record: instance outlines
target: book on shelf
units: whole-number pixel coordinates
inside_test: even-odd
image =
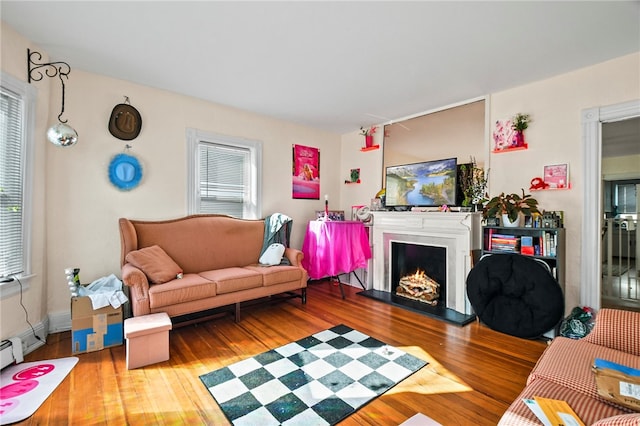
[[[498,234],[492,234],[490,241],[490,246],[492,251],[518,252],[520,245],[520,237],[512,235]]]
[[[520,240],[521,244],[520,250],[521,254],[526,255],[533,255],[535,254],[533,238],[532,236],[521,236]]]
[[[547,231],[542,234],[541,253],[542,256],[552,257],[556,257],[557,239],[557,234],[554,232]]]

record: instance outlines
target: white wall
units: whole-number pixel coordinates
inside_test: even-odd
[[[371,200],[382,187],[382,148],[383,138],[382,131],[379,131],[374,134],[374,145],[380,145],[380,148],[376,150],[360,151],[365,145],[364,137],[357,132],[343,135],[339,169],[336,169],[342,183],[340,190],[340,201],[339,209],[345,211],[345,215],[350,215],[352,206],[366,205],[370,206]],[[350,170],[356,168],[360,168],[360,172],[361,184],[345,184],[344,181],[349,180]]]
[[[640,54],[633,54],[552,78],[491,95],[492,120],[508,117],[517,112],[531,113],[533,121],[525,133],[529,146],[529,150],[491,155],[492,174],[490,178],[491,192],[495,194],[504,191],[514,192],[522,188],[528,189],[531,178],[542,175],[544,165],[569,163],[572,189],[534,192],[541,207],[547,210],[563,210],[565,214],[565,224],[567,240],[566,251],[566,304],[567,310],[580,304],[580,285],[581,233],[583,217],[583,205],[584,177],[581,126],[581,111],[587,108],[615,104],[640,98]]]
[[[637,178],[640,178],[640,155],[630,155],[623,157],[614,157],[604,158],[602,162],[602,174],[604,179],[609,180],[613,180]]]
[[[80,279],[85,283],[113,273],[119,276],[120,243],[117,222],[119,217],[142,219],[163,219],[186,215],[186,128],[194,128],[208,132],[263,142],[263,215],[281,212],[293,217],[292,246],[301,248],[307,223],[324,204],[324,197],[320,200],[294,200],[291,196],[292,144],[300,144],[321,148],[321,194],[329,193],[337,202],[340,186],[331,160],[340,157],[340,136],[176,94],[82,71],[70,64],[72,70],[66,83],[65,116],[80,135],[76,146],[65,148],[57,147],[45,141],[44,135],[49,124],[41,124],[36,132],[39,138],[38,157],[36,166],[39,191],[37,222],[33,237],[40,243],[35,246],[38,263],[47,262],[38,270],[38,279],[42,284],[33,286],[26,296],[31,322],[38,323],[49,314],[56,315],[69,313],[69,293],[64,274],[65,267],[80,267]],[[125,94],[142,115],[142,131],[137,138],[129,142],[133,147],[131,151],[142,162],[144,173],[140,186],[128,192],[120,192],[108,181],[108,165],[112,156],[123,151],[126,142],[115,138],[108,132],[107,125],[113,106],[124,101]],[[26,76],[26,49],[29,43],[3,24],[2,43],[3,70],[19,77]],[[15,298],[2,300],[2,339],[28,329]],[[51,106],[46,123],[54,123],[60,108],[60,88],[56,80],[51,82]],[[48,96],[39,100],[39,107],[48,103]],[[47,93],[47,87],[38,84],[38,89]]]
[[[50,312],[66,309],[68,301],[62,270],[68,266],[81,267],[81,279],[85,282],[119,271],[120,240],[117,225],[117,218],[158,219],[178,217],[186,214],[186,129],[190,128],[263,142],[263,216],[280,211],[294,218],[292,245],[301,248],[306,223],[316,209],[321,209],[322,201],[296,200],[291,199],[291,179],[292,143],[320,147],[323,158],[337,158],[339,154],[338,136],[183,96],[77,70],[68,85],[67,114],[80,136],[78,144],[69,150],[48,146],[48,191],[47,239],[58,247],[47,249],[49,286],[52,291],[48,306]],[[133,147],[130,151],[142,162],[144,173],[141,185],[128,192],[119,191],[108,181],[107,168],[112,156],[124,150],[125,142],[113,137],[107,130],[107,122],[114,105],[123,101],[125,94],[142,115],[143,126],[140,135],[130,143]],[[321,193],[337,193],[336,177],[330,172],[330,161],[321,162]]]
[[[509,118],[519,112],[530,114],[533,120],[525,134],[530,149],[496,154],[487,152],[485,165],[490,168],[490,196],[504,192],[519,192],[522,187],[528,192],[531,179],[542,175],[544,165],[569,163],[572,188],[568,190],[539,191],[533,193],[543,210],[564,210],[567,240],[566,307],[568,311],[580,302],[580,270],[581,232],[583,213],[583,159],[581,141],[581,111],[586,108],[615,104],[640,98],[640,54],[633,54],[551,78],[490,95],[490,124],[499,119]],[[370,171],[371,175],[361,173],[364,182],[382,182],[381,156],[367,156],[363,153],[358,156],[363,168]],[[343,205],[347,206],[371,198],[379,188],[361,185],[356,194],[349,188],[343,188]],[[351,159],[345,155],[355,152],[354,146],[358,144],[357,132],[342,137],[343,148],[342,170],[346,169]]]

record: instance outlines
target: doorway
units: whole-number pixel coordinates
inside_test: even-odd
[[[601,301],[602,307],[628,309],[640,311],[640,286],[638,280],[638,259],[640,255],[638,248],[638,218],[640,210],[638,199],[640,184],[640,117],[602,124],[602,176],[603,212],[602,255]]]
[[[604,306],[602,294],[603,287],[603,271],[603,261],[605,255],[604,238],[606,231],[604,227],[605,223],[605,189],[603,167],[608,162],[603,155],[610,147],[608,141],[603,139],[603,134],[607,134],[610,129],[615,129],[614,123],[635,124],[628,120],[640,117],[640,101],[632,101],[626,103],[603,107],[592,108],[583,111],[582,117],[584,156],[584,212],[582,232],[581,279],[581,305],[599,309]],[[640,178],[640,171],[636,165],[629,173],[628,179]],[[620,306],[625,309],[631,309],[636,306],[634,302],[632,307]],[[637,140],[629,146],[638,146]],[[607,275],[611,275],[609,271],[610,267],[606,267]],[[616,154],[621,157],[628,154]],[[637,288],[637,271],[635,284]]]

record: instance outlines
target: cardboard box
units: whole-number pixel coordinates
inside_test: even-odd
[[[601,359],[595,358],[593,369],[595,376],[598,393],[600,396],[616,404],[629,408],[633,410],[640,411],[640,369],[636,369]]]
[[[71,302],[72,338],[72,354],[76,354],[95,351],[109,347],[123,344],[123,320],[122,307],[115,309],[109,306],[94,310],[91,301],[89,297],[72,297]]]

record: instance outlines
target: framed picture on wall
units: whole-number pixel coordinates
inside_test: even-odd
[[[543,179],[545,183],[549,185],[549,188],[560,189],[567,188],[569,184],[569,168],[568,164],[558,164],[556,165],[550,165],[544,166],[544,172]]]
[[[318,200],[320,196],[320,150],[317,148],[299,145],[293,145],[293,159],[292,194],[292,198],[297,199],[313,199]]]

